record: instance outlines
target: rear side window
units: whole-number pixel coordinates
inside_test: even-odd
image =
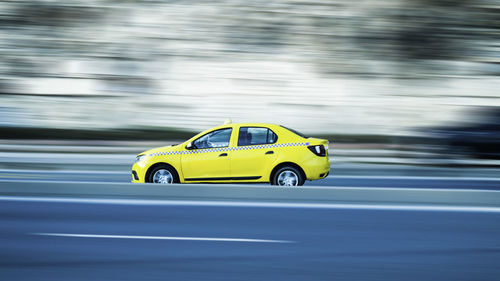
[[[309,137],[295,130],[281,125],[281,127],[282,127],[301,137],[303,138],[307,138],[305,139],[309,138]]]
[[[273,131],[267,128],[261,127],[240,127],[239,132],[238,142],[238,146],[252,145],[265,144],[271,144],[276,142],[278,137]]]

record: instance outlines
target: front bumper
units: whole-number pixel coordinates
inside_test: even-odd
[[[132,170],[132,182],[137,181],[139,181],[139,178],[137,172],[134,170]]]
[[[131,173],[131,182],[134,183],[144,183],[145,181],[145,167],[143,163],[136,163],[132,166]]]

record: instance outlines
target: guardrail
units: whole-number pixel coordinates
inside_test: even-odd
[[[9,143],[0,143],[0,168],[8,168],[10,163],[15,163],[16,167],[29,169],[33,167],[41,170],[46,163],[50,169],[63,169],[68,165],[80,166],[85,165],[94,165],[99,166],[98,170],[112,166],[118,166],[131,165],[137,154],[149,148],[161,145],[173,144],[169,142],[161,143],[130,143],[124,142],[89,145],[82,145],[77,142],[68,141],[55,144],[45,144],[23,143],[19,144]],[[332,163],[351,163],[381,165],[379,164],[398,165],[427,166],[433,167],[442,166],[446,167],[461,166],[500,168],[500,160],[463,158],[456,158],[441,154],[431,149],[425,149],[420,147],[394,146],[356,146],[344,144],[330,144],[330,155]]]

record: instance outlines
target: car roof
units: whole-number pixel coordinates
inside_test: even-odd
[[[280,127],[280,125],[267,123],[256,123],[246,122],[244,123],[237,123],[223,124],[210,128],[210,130],[212,129],[225,128],[241,126],[258,127]]]
[[[240,127],[244,126],[243,127],[249,126],[247,127],[260,127],[277,128],[282,126],[274,124],[266,123],[253,123],[247,122],[245,123],[239,123],[223,124],[216,126],[212,127],[209,129],[202,132],[205,133],[206,131],[219,130],[217,129],[231,128]]]
[[[248,123],[232,123],[227,125],[244,126],[277,126],[279,125],[268,123],[252,123],[246,122]]]

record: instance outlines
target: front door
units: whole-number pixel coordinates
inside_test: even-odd
[[[226,180],[230,179],[230,166],[231,152],[228,150],[232,131],[232,128],[225,128],[212,131],[200,137],[192,142],[193,148],[186,151],[186,153],[182,155],[181,161],[183,175],[186,182],[196,181]]]

